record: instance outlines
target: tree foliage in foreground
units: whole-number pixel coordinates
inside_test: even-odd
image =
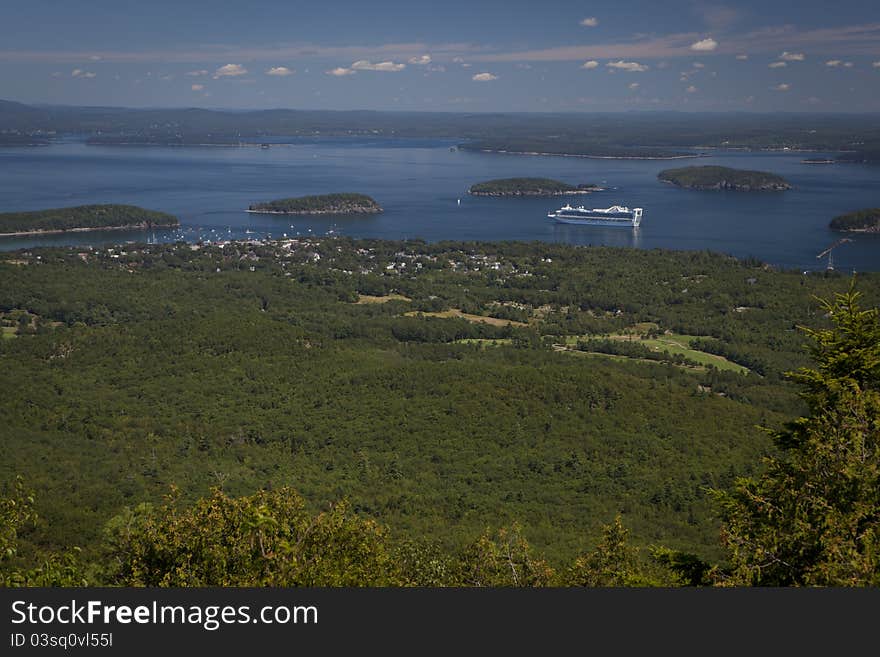
[[[722,580],[728,584],[784,586],[795,585],[848,586],[880,586],[880,323],[877,309],[861,310],[858,293],[851,289],[822,304],[834,322],[831,329],[805,331],[814,341],[811,349],[816,369],[804,368],[789,376],[802,385],[810,414],[796,420],[772,435],[782,454],[767,459],[767,469],[759,479],[740,479],[732,493],[715,492],[724,521],[723,540],[731,551],[732,569]]]

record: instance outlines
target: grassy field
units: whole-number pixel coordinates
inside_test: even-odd
[[[465,313],[458,309],[450,309],[445,311],[435,312],[427,312],[413,311],[404,314],[408,316],[423,316],[445,318],[460,318],[472,322],[476,322],[488,324],[494,326],[508,326],[525,327],[529,324],[512,320],[484,316]]]
[[[657,352],[667,351],[672,354],[680,354],[693,361],[706,366],[712,365],[720,370],[732,371],[743,374],[749,373],[749,369],[720,356],[697,350],[690,347],[690,341],[700,336],[668,333],[652,338],[641,338],[645,331],[657,326],[653,324],[645,323],[636,325],[620,333],[602,336],[612,340],[629,341],[636,342]],[[559,344],[564,348],[575,348],[579,341],[597,337],[598,336],[561,336]],[[629,358],[625,356],[612,356],[617,358]],[[593,354],[596,355],[611,356],[607,354]]]
[[[390,294],[383,296],[375,296],[360,294],[356,304],[377,304],[386,303],[392,301],[399,301],[410,302],[413,300],[403,295],[397,294]]]

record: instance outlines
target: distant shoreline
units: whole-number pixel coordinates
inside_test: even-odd
[[[478,149],[479,152],[489,153],[518,155],[574,157],[580,158],[593,159],[632,160],[667,160],[688,159],[706,157],[704,154],[686,154],[671,156],[636,156],[614,155],[596,155],[525,151],[515,151],[500,149]],[[466,151],[471,149],[464,148]]]
[[[150,226],[144,223],[137,224],[118,226],[88,227],[79,227],[63,229],[48,229],[26,231],[8,232],[0,232],[0,238],[5,237],[57,234],[76,232],[109,231],[118,230],[171,230],[179,227],[179,225],[169,226]]]
[[[341,211],[339,210],[324,210],[302,211],[287,211],[246,209],[245,212],[249,213],[258,214],[285,215],[338,215],[361,214],[377,214],[383,211],[380,209],[368,209]]]

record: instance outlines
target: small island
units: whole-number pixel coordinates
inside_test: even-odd
[[[781,191],[791,189],[791,185],[783,178],[775,174],[759,171],[741,170],[717,166],[699,166],[663,170],[657,175],[660,180],[683,188],[701,190],[765,191]]]
[[[382,207],[372,198],[363,194],[349,193],[334,193],[336,194],[315,195],[281,199],[251,205],[246,212],[264,214],[301,215],[312,215],[331,214],[335,215],[350,214],[371,214],[383,212]]]
[[[825,158],[807,158],[800,161],[805,164],[833,164],[837,161],[835,159]]]
[[[586,184],[574,185],[547,178],[529,177],[521,178],[512,178],[496,179],[474,184],[468,189],[468,193],[475,196],[491,196],[495,197],[508,196],[538,196],[542,197],[564,195],[587,194],[603,189],[595,185]]]
[[[175,228],[179,226],[179,220],[173,215],[129,205],[101,204],[103,205],[89,205],[33,211],[0,213],[0,236],[11,236],[82,231],[107,230],[133,230]]]
[[[880,233],[880,208],[870,208],[856,211],[837,216],[830,222],[829,227],[833,230],[848,232]]]

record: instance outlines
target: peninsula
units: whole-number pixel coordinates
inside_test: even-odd
[[[657,175],[660,180],[683,188],[701,190],[767,191],[781,191],[791,189],[791,185],[783,177],[767,172],[735,169],[717,166],[694,166],[663,170]]]
[[[298,215],[343,214],[372,214],[382,212],[382,207],[372,198],[363,194],[349,193],[333,193],[335,194],[315,195],[281,199],[250,205],[247,211],[251,213],[268,214]]]
[[[880,233],[880,208],[868,208],[840,215],[832,219],[829,226],[832,230],[848,232]]]
[[[523,177],[521,178],[511,178],[497,179],[481,182],[473,185],[468,189],[468,193],[475,196],[490,196],[494,197],[511,196],[538,196],[542,197],[564,195],[587,194],[604,189],[599,186],[588,184],[573,185],[563,182],[547,178]]]
[[[178,219],[172,215],[129,205],[104,205],[89,205],[33,211],[0,213],[0,236],[11,236],[78,231],[173,228],[180,226]]]

